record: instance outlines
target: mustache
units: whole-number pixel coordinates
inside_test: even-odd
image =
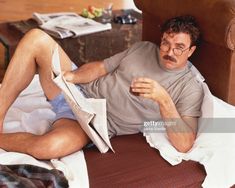
[[[164,58],[162,59],[169,60],[176,63],[178,61],[176,59],[168,55],[164,55],[163,57]]]

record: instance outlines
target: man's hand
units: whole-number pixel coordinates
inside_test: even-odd
[[[131,87],[131,91],[134,93],[136,93],[140,96],[151,99],[156,102],[160,102],[160,100],[162,100],[168,96],[168,94],[166,90],[156,81],[149,78],[143,77],[138,77],[140,78],[135,78],[132,82]]]
[[[76,70],[75,71],[67,72],[64,73],[64,76],[66,80],[75,84],[83,83],[87,83],[97,79],[100,77],[101,77],[108,73],[107,72],[104,66],[104,65],[103,61],[99,61],[95,62],[92,62],[84,64]]]

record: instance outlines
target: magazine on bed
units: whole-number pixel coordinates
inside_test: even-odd
[[[58,13],[53,13],[45,14],[33,13],[32,17],[38,22],[40,28],[44,30],[49,34],[57,38],[62,38],[60,39],[71,37],[75,37],[92,33],[108,30],[110,30],[112,27],[110,23],[104,24],[98,22],[91,19],[85,18],[73,12],[62,12]]]
[[[67,82],[64,78],[61,71],[59,55],[58,50],[58,45],[54,51],[52,59],[53,71],[57,76],[54,81],[61,89],[64,95],[67,102],[71,108],[77,120],[83,129],[92,141],[97,147],[101,153],[105,153],[110,149],[114,152],[109,139],[108,132],[107,124],[106,109],[106,99],[101,99],[85,98],[82,93],[78,90],[76,86],[72,83]]]

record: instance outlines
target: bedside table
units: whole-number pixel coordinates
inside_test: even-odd
[[[92,61],[98,60],[102,60],[109,57],[130,47],[135,42],[141,41],[142,35],[142,15],[136,11],[128,9],[129,10],[114,10],[113,13],[115,15],[120,15],[125,13],[129,13],[133,16],[135,16],[138,20],[136,24],[122,24],[112,23],[112,29],[107,31],[103,31],[74,38],[58,39],[54,38],[61,46],[68,55],[73,62],[78,66],[85,63]],[[4,45],[5,49],[5,68],[8,64],[20,39],[22,38],[25,33],[31,29],[38,27],[38,24],[32,19],[20,21],[15,22],[1,23],[0,26],[0,42]]]

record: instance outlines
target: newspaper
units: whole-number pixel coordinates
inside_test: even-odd
[[[108,132],[107,124],[106,109],[106,99],[101,99],[85,98],[82,93],[78,90],[76,86],[72,83],[67,82],[64,78],[61,71],[59,55],[58,50],[58,45],[53,53],[52,62],[53,71],[57,76],[54,81],[61,89],[67,102],[71,108],[77,120],[83,129],[92,141],[97,147],[101,153],[105,153],[110,149],[114,152],[109,139]]]
[[[63,12],[59,13],[55,13],[45,14],[33,13],[33,17],[38,23],[40,28],[41,28],[47,32],[51,35],[57,38],[62,38],[60,39],[71,37],[75,37],[79,36],[93,33],[112,29],[112,27],[110,23],[104,24],[98,22],[91,19],[85,18],[75,13],[71,12]]]
[[[39,24],[43,24],[51,20],[62,16],[77,17],[78,15],[77,13],[71,12],[64,12],[54,13],[42,14],[35,12],[34,12],[32,16],[34,20],[35,19],[38,23]]]

